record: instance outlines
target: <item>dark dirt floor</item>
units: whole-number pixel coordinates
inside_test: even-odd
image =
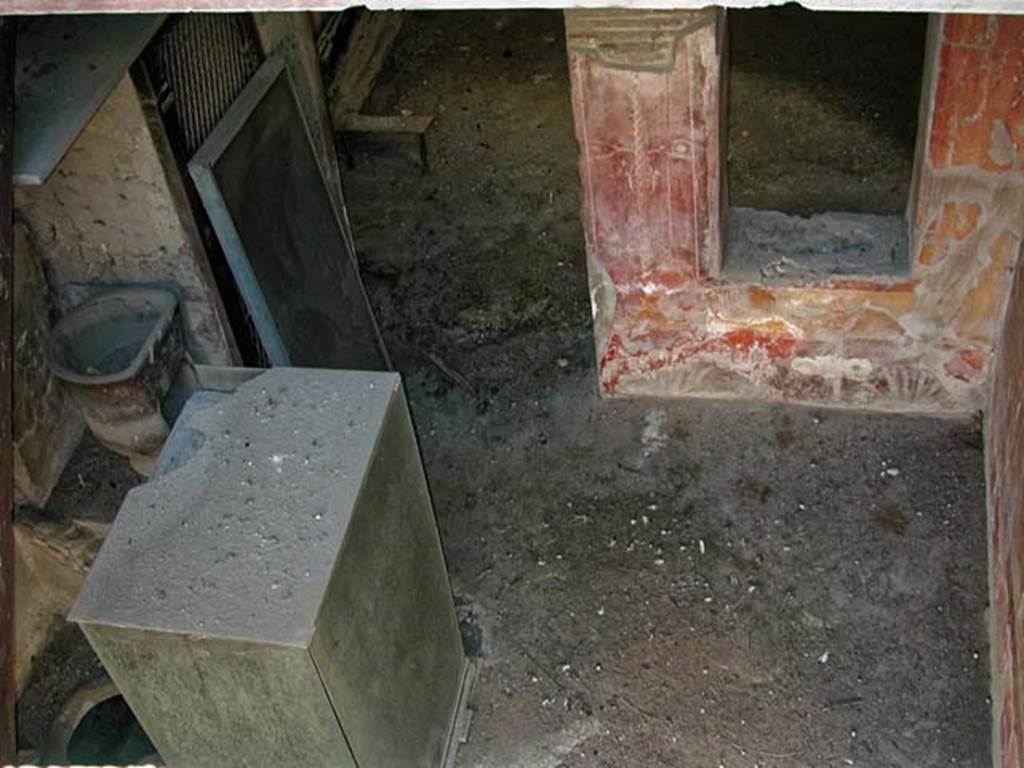
[[[597,396],[561,14],[551,12],[411,13],[368,110],[390,115],[403,110],[437,116],[429,136],[433,173],[421,174],[415,145],[394,139],[353,142],[357,168],[345,174],[346,193],[368,290],[393,359],[404,376],[466,639],[480,664],[470,737],[458,756],[462,768],[828,766],[990,765],[984,476],[978,423],[912,418],[735,402],[687,401],[603,401]],[[99,484],[91,495],[66,482],[54,502],[100,516],[118,501]],[[50,663],[75,665],[68,650]]]
[[[871,13],[819,13],[790,4],[780,7],[729,12],[729,61],[728,188],[732,205],[804,215],[833,211],[868,213],[901,213],[906,209],[912,174],[927,19],[925,14]]]
[[[356,146],[358,168],[346,175],[346,193],[371,295],[389,348],[406,381],[466,634],[482,655],[470,741],[461,751],[462,766],[656,766],[985,765],[990,762],[984,481],[978,424],[737,403],[600,401],[596,389],[562,24],[558,13],[474,13],[410,15],[369,109],[386,114],[406,110],[438,116],[430,133],[433,173],[420,175],[413,145],[377,140]]]
[[[549,361],[552,374],[533,384],[521,381],[481,417],[459,389],[440,397],[417,394],[413,401],[456,593],[481,630],[484,670],[473,701],[477,718],[462,756],[463,766],[606,766],[827,765],[986,765],[989,759],[984,498],[978,437],[974,424],[724,403],[600,402],[592,395],[593,372],[577,364],[566,370]],[[541,338],[516,346],[536,366]],[[485,364],[474,377],[499,373]]]

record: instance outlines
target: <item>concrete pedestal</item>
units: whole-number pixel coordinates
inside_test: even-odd
[[[437,530],[399,377],[395,374],[277,368],[250,379],[230,394],[197,393],[181,415],[153,480],[129,493],[72,613],[169,766],[275,765],[332,766],[440,766],[448,759],[467,670]]]

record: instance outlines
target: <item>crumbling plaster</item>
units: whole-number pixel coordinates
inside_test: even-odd
[[[142,110],[139,98],[129,76],[124,77],[43,186],[16,188],[15,201],[17,216],[29,226],[32,241],[43,261],[60,315],[107,283],[158,283],[176,288],[180,293],[190,352],[199,363],[229,364],[230,356],[224,332],[214,308],[214,293],[197,266],[193,248],[178,214]]]
[[[591,281],[601,388],[608,395],[747,397],[904,411],[964,412],[982,408],[996,328],[1022,234],[1024,188],[1024,18],[1008,16],[946,15],[933,17],[924,89],[916,187],[908,212],[912,245],[910,274],[901,277],[835,278],[780,286],[721,279],[723,137],[724,13],[709,10],[656,13],[569,10],[566,15],[576,129],[581,149],[582,210]]]
[[[51,321],[50,290],[25,226],[19,222],[14,225],[15,286],[14,297],[15,334],[13,426],[14,436],[14,483],[19,500],[41,507],[45,505],[84,430],[84,422],[51,371],[46,359],[46,342]]]

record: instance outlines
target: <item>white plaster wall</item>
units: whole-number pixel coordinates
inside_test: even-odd
[[[16,187],[16,214],[29,225],[34,245],[42,259],[60,314],[89,296],[97,284],[131,282],[174,284],[179,287],[190,350],[199,363],[231,364],[223,329],[174,204],[135,89],[127,75],[111,94],[44,185],[37,187]]]

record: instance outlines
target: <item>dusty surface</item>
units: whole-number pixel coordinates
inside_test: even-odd
[[[849,759],[860,765],[986,765],[988,744],[984,499],[977,432],[968,424],[718,403],[598,403],[591,393],[592,374],[586,369],[559,372],[543,385],[522,389],[473,423],[461,391],[419,408],[424,451],[457,591],[483,629],[484,672],[474,701],[478,716],[462,761],[465,766],[618,765],[826,765]]]
[[[729,214],[727,243],[723,266],[723,276],[732,281],[775,283],[822,281],[834,276],[858,275],[871,277],[906,274],[908,267],[907,225],[903,216],[841,213],[814,214],[807,218],[775,211],[732,207]]]
[[[461,751],[462,766],[742,766],[986,764],[989,759],[984,498],[980,438],[975,424],[715,402],[603,402],[597,399],[580,232],[576,220],[577,183],[565,65],[558,14],[411,15],[370,107],[438,115],[430,134],[433,175],[420,175],[413,145],[369,141],[356,149],[358,168],[345,177],[351,216],[368,266],[367,283],[391,353],[404,372],[467,637],[483,654],[470,742]]]
[[[562,16],[556,12],[537,16],[509,13],[410,14],[390,59],[392,66],[372,95],[366,110],[388,114],[403,110],[437,116],[427,136],[432,175],[421,176],[415,141],[398,139],[353,142],[357,171],[346,174],[344,182],[361,258],[369,274],[367,284],[399,368],[428,361],[430,353],[446,359],[450,346],[471,348],[534,328],[582,330],[589,317],[579,216],[579,189]]]
[[[132,469],[128,460],[104,449],[87,430],[81,442],[72,457],[47,504],[47,510],[56,516],[102,523],[112,523],[126,493],[142,481],[142,477]]]
[[[232,398],[209,397],[204,403],[191,402],[174,446],[181,452],[179,463],[127,495],[118,524],[110,533],[71,614],[83,623],[117,627],[136,627],[301,647],[308,644],[317,616],[316,612],[360,487],[354,479],[364,476],[376,433],[398,385],[397,377],[387,373],[342,371],[313,372],[273,370],[241,385]],[[293,517],[282,527],[283,508]],[[141,549],[151,556],[133,557]]]
[[[578,186],[560,13],[411,14],[370,108],[385,114],[403,109],[438,115],[430,134],[433,174],[421,175],[414,144],[393,140],[355,143],[357,170],[346,174],[347,200],[367,269],[365,280],[392,355],[405,379],[468,644],[483,666],[472,702],[476,719],[459,759],[463,768],[586,766],[863,766],[988,765],[989,756],[984,495],[980,433],[974,423],[705,401],[602,401],[597,397],[582,241],[578,221]]]

